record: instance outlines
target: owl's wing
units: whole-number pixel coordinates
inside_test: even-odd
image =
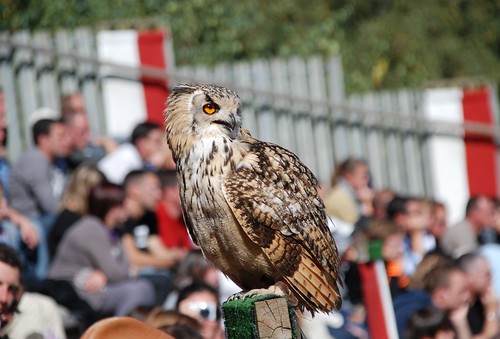
[[[258,142],[252,145],[248,164],[236,169],[225,181],[223,187],[226,199],[235,217],[250,239],[260,246],[271,262],[287,282],[304,307],[312,311],[319,310],[326,312],[341,306],[341,299],[338,288],[338,275],[339,259],[335,243],[327,225],[327,219],[322,202],[318,195],[316,187],[317,181],[308,168],[304,166],[294,154],[276,145]]]

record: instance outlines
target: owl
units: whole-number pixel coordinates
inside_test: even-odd
[[[184,84],[173,89],[168,99],[165,114],[166,138],[174,157],[180,185],[180,196],[185,223],[194,242],[199,245],[207,259],[245,291],[264,289],[281,284],[300,309],[309,311],[313,314],[318,311],[327,313],[341,306],[338,250],[328,226],[323,203],[317,192],[317,180],[310,170],[291,152],[277,145],[255,139],[242,126],[241,101],[235,92],[221,86],[201,84]]]

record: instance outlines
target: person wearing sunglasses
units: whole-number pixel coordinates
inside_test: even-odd
[[[187,286],[180,291],[176,304],[176,310],[182,313],[190,316],[196,319],[200,322],[202,328],[201,333],[204,339],[220,339],[224,338],[224,333],[220,321],[221,314],[220,309],[219,298],[217,290],[211,286],[200,282],[196,282]]]

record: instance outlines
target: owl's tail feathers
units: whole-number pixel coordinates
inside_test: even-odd
[[[309,256],[303,256],[298,268],[291,277],[285,278],[289,284],[291,289],[297,297],[299,301],[299,308],[305,308],[313,314],[318,311],[328,313],[334,309],[340,309],[342,302],[337,282],[337,277],[332,276],[326,272],[323,268],[319,267]]]

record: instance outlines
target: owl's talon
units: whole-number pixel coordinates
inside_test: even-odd
[[[270,288],[254,289],[246,291],[242,291],[234,294],[226,300],[229,301],[241,300],[258,296],[271,294],[274,295],[283,296],[287,298],[292,306],[297,306],[298,302],[297,300],[290,291],[288,287],[285,283],[281,282],[277,282],[276,284],[269,287]]]

